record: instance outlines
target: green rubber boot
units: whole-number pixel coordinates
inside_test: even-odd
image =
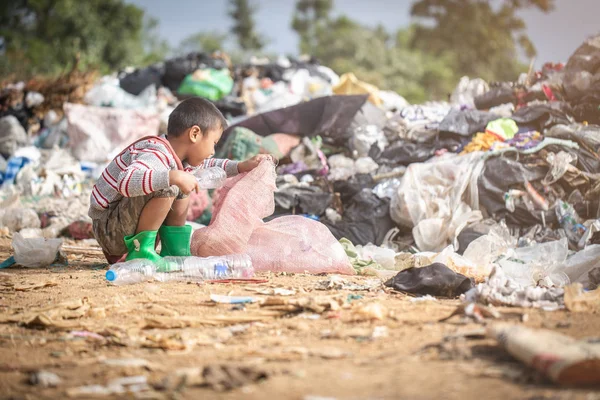
[[[188,225],[180,226],[168,226],[162,225],[158,232],[160,236],[162,249],[160,254],[162,257],[171,256],[191,256],[190,247],[190,240],[192,232],[192,227]]]
[[[135,259],[147,259],[154,263],[157,267],[158,271],[165,272],[172,270],[172,265],[156,253],[155,247],[156,243],[157,231],[142,231],[136,235],[132,235],[124,237],[125,244],[128,249],[128,253],[126,259],[128,261]]]

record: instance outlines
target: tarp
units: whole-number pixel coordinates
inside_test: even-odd
[[[232,126],[225,130],[222,141],[236,127],[241,126],[249,129],[259,135],[264,136],[276,133],[285,133],[311,137],[320,135],[327,141],[335,144],[344,145],[348,138],[348,127],[356,114],[367,100],[367,95],[354,95],[352,96],[330,96],[318,98],[307,102],[257,115]]]

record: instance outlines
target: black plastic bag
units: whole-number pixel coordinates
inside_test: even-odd
[[[498,115],[486,111],[474,110],[451,110],[439,125],[439,132],[445,134],[451,134],[469,137],[479,132],[484,132],[486,127],[489,122],[499,119]]]
[[[376,184],[370,174],[358,174],[347,180],[334,181],[333,186],[334,192],[339,193],[341,200],[344,204],[348,203],[359,193],[364,189],[372,189]]]
[[[323,192],[320,188],[312,186],[308,187],[300,186],[294,186],[277,190],[274,195],[275,203],[278,207],[288,210],[296,208],[296,214],[300,214],[302,213],[320,216],[324,214],[326,209],[330,206],[333,195],[330,193]]]
[[[600,34],[585,41],[573,54],[569,59],[564,69],[563,86],[568,99],[571,101],[576,101],[587,94],[600,93]]]
[[[525,226],[530,226],[543,223],[542,212],[545,216],[545,222],[549,224],[557,222],[556,214],[552,208],[545,212],[538,210],[533,213],[522,204],[517,205],[514,212],[508,212],[503,195],[516,184],[523,190],[525,181],[533,182],[545,178],[549,167],[542,165],[524,165],[517,161],[503,157],[494,157],[487,160],[483,170],[478,179],[478,186],[480,205],[485,208],[490,216],[498,221],[505,219],[508,225]]]
[[[129,93],[134,95],[138,95],[146,88],[151,85],[155,85],[158,89],[162,84],[163,75],[165,70],[164,64],[158,63],[141,69],[137,69],[133,72],[129,74],[121,74],[120,79],[120,87]]]
[[[351,199],[349,203],[344,202],[345,209],[342,217],[342,221],[335,223],[325,220],[322,221],[330,230],[336,239],[346,238],[356,245],[365,245],[369,243],[381,245],[387,233],[391,229],[395,226],[389,214],[389,199],[381,199],[374,195],[370,189],[363,189]]]
[[[369,155],[379,164],[391,165],[395,166],[400,165],[408,165],[412,163],[424,162],[433,156],[437,148],[436,144],[426,143],[414,143],[403,141],[396,141],[380,152],[376,146],[373,147]]]
[[[186,76],[194,72],[198,69],[204,69],[208,68],[221,69],[228,68],[224,60],[211,57],[209,54],[196,52],[188,54],[184,57],[179,57],[168,60],[165,63],[165,70],[163,78],[163,85],[168,87],[173,93],[176,93],[181,83]]]
[[[555,138],[574,141],[579,144],[580,148],[575,150],[567,149],[561,149],[573,153],[577,156],[577,168],[585,172],[596,173],[600,170],[600,126],[596,125],[589,125],[587,126],[578,124],[566,125],[561,124],[554,127],[546,132],[545,136]]]
[[[474,102],[477,109],[482,110],[488,109],[494,107],[504,104],[509,103],[516,103],[517,99],[511,86],[507,84],[503,84],[496,87],[492,87],[489,91],[479,96],[475,97]]]
[[[564,102],[552,102],[544,104],[539,104],[523,107],[516,111],[511,118],[520,126],[525,125],[533,127],[542,133],[547,129],[559,124],[569,124],[573,122],[572,111],[570,105]]]
[[[428,266],[420,268],[410,268],[400,272],[393,278],[385,282],[385,286],[390,287],[398,291],[421,295],[428,295],[446,297],[456,297],[466,292],[474,287],[473,281],[469,278],[453,271],[445,265],[440,263],[435,263]]]

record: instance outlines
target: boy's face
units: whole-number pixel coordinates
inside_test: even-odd
[[[191,166],[198,166],[205,160],[213,156],[215,152],[215,146],[220,139],[223,131],[221,128],[215,128],[205,132],[201,132],[196,135],[192,141],[192,146],[188,154],[187,161]]]

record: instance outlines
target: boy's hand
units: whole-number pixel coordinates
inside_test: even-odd
[[[175,170],[171,170],[169,173],[169,177],[170,185],[174,185],[178,186],[182,193],[186,195],[193,191],[199,192],[199,185],[197,179],[191,174],[183,171]]]
[[[273,156],[266,154],[259,154],[250,159],[239,163],[238,166],[238,172],[243,173],[251,171],[255,168],[264,160],[270,160],[273,162],[275,161]]]

